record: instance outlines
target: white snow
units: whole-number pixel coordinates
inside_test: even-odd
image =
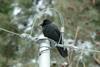
[[[28,26],[31,26],[33,23],[33,18],[31,17],[29,17],[28,22]]]
[[[24,25],[20,24],[18,24],[18,28],[20,29],[24,29],[25,28]]]
[[[51,10],[49,9],[51,8],[47,8],[47,11],[46,9],[45,14],[47,14],[51,16],[53,15]]]
[[[24,32],[26,32],[31,31],[32,27],[27,27]]]
[[[43,4],[43,0],[40,0],[38,3],[37,7],[37,11],[40,11],[40,9],[43,9],[47,7]]]
[[[36,63],[36,60],[34,59],[31,60],[32,63]]]
[[[14,67],[22,67],[24,65],[22,63],[18,63],[13,66]]]
[[[14,8],[13,15],[15,16],[19,13],[21,12],[21,8],[17,6]]]

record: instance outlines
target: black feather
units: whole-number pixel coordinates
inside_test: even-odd
[[[62,44],[63,40],[62,39],[61,34],[57,26],[53,24],[50,20],[46,19],[45,19],[41,25],[43,29],[42,31],[43,31],[44,36],[45,36],[55,41],[56,43],[61,44]],[[56,46],[57,49],[62,57],[64,57],[68,56],[68,53],[67,48]]]

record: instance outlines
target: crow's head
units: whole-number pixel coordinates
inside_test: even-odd
[[[47,19],[43,20],[43,23],[39,25],[43,26],[47,25],[51,23],[51,21]]]

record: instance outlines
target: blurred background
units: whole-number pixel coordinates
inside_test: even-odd
[[[74,40],[75,42],[75,46],[79,48],[80,49],[75,49],[75,52],[72,48],[68,48],[69,52],[69,56],[66,58],[62,58],[57,51],[56,48],[52,48],[51,51],[51,67],[63,67],[63,62],[67,62],[69,64],[65,67],[100,67],[100,24],[100,0],[0,0],[0,67],[38,67],[38,62],[39,46],[36,42],[32,41],[32,38],[36,37],[34,36],[38,36],[42,33],[41,30],[40,23],[42,23],[43,19],[47,18],[53,21],[53,23],[57,25],[59,28],[60,30],[61,26],[64,26],[64,38],[66,42],[65,46],[66,45],[74,44],[73,43]],[[22,37],[26,35],[28,35],[26,38]],[[30,38],[29,39],[29,34],[32,37]],[[81,49],[86,49],[82,51],[81,50]]]

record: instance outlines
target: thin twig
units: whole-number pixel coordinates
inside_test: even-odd
[[[84,61],[83,63],[83,67],[86,67],[86,65]]]
[[[77,60],[76,67],[79,67],[79,60]]]
[[[0,28],[0,30],[10,33],[15,35],[20,36],[20,34],[13,32],[3,28]]]
[[[78,44],[76,43],[77,41],[78,34],[80,27],[79,29],[79,25],[76,30],[75,39],[74,45]],[[73,60],[72,56],[73,58],[73,53],[74,53],[72,49],[72,52],[71,52],[69,57],[70,61],[69,62],[70,64]],[[71,60],[72,58],[72,61]]]
[[[31,35],[32,35],[34,26],[36,22],[37,16],[36,14],[33,19],[32,28],[30,34]]]
[[[79,30],[80,32],[80,27],[78,25],[76,31],[75,35],[75,39],[73,40],[75,40],[74,44],[76,47],[77,43],[78,37]]]

